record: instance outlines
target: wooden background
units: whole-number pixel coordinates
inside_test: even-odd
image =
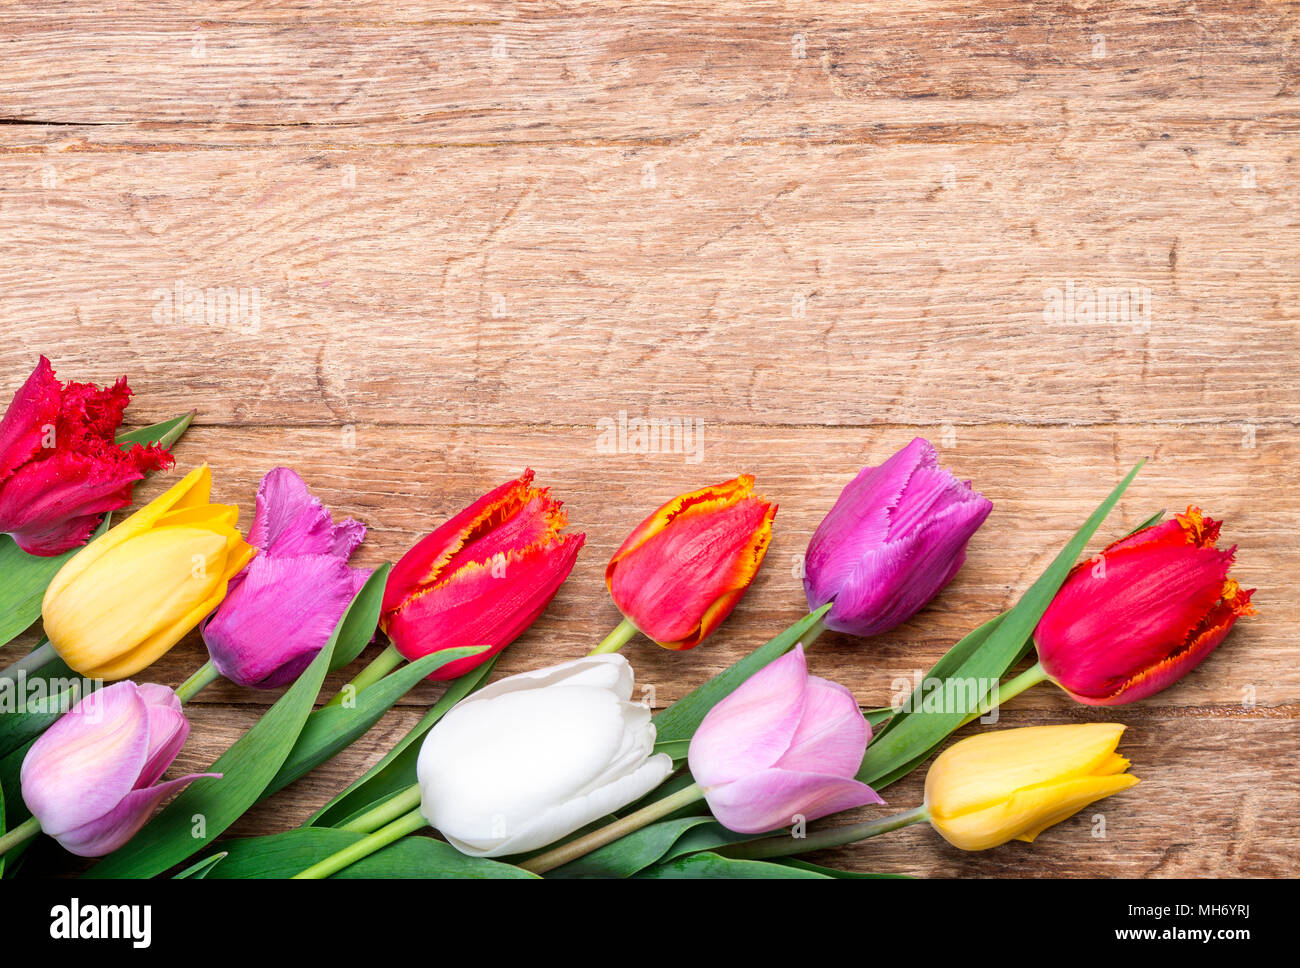
[[[906,626],[868,642],[828,635],[812,654],[813,671],[848,684],[865,707],[888,702],[894,679],[927,667],[966,630],[1010,605],[1136,459],[1153,458],[1102,532],[1113,537],[1154,511],[1201,503],[1240,547],[1238,574],[1260,607],[1195,674],[1150,701],[1108,712],[1091,711],[1042,686],[1005,709],[1006,726],[1117,718],[1130,725],[1123,746],[1143,784],[1025,844],[965,856],[922,827],[814,858],[850,868],[934,876],[1296,876],[1300,678],[1294,659],[1300,522],[1300,378],[1297,374],[1297,7],[1281,3],[758,2],[418,3],[162,2],[136,6],[45,0],[0,5],[0,385],[6,399],[45,352],[65,379],[131,377],[135,425],[198,408],[196,424],[176,451],[180,470],[209,460],[218,499],[250,507],[258,478],[277,463],[294,467],[332,508],[370,525],[363,562],[389,560],[484,490],[530,465],[567,505],[588,546],[548,613],[505,654],[502,674],[581,655],[619,618],[600,581],[605,560],[639,518],[673,494],[747,470],[781,507],[768,559],[748,598],[712,641],[681,655],[638,640],[624,651],[663,706],[784,627],[804,609],[796,565],[813,528],[852,474],[921,434],[996,504],[954,584]],[[424,685],[353,748],[244,817],[236,834],[289,829],[378,758],[439,693]],[[218,683],[193,703],[194,732],[176,768],[206,766],[276,697]],[[597,421],[619,415],[703,422],[703,455],[599,453]],[[1149,290],[1150,320],[1044,318],[1045,292],[1069,284]],[[243,290],[248,314],[189,321],[161,296],[177,287]],[[174,686],[205,658],[193,635],[148,674]],[[919,774],[886,791],[898,808],[918,802]]]

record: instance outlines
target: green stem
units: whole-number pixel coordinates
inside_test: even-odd
[[[11,849],[35,836],[41,832],[41,828],[39,822],[35,817],[31,817],[20,825],[0,836],[0,857]]]
[[[774,836],[720,848],[717,852],[728,857],[744,859],[756,859],[794,855],[853,843],[930,819],[927,808],[923,804],[911,810],[880,819],[859,824],[819,829],[802,838],[787,836]]]
[[[20,674],[30,674],[53,662],[58,656],[51,643],[47,639],[26,656],[18,660],[7,667],[0,673],[2,677],[16,680]]]
[[[827,629],[825,622],[825,617],[829,613],[832,603],[829,603],[821,607],[821,613],[814,624],[810,626],[800,640],[806,650],[812,646],[816,641]]]
[[[593,655],[616,653],[632,638],[639,632],[629,619],[625,618],[588,654]]]
[[[523,869],[540,874],[566,864],[703,798],[704,792],[698,784],[690,785],[613,823],[535,857],[519,865]]]
[[[1040,663],[1036,663],[1018,676],[1000,683],[987,700],[981,704],[981,708],[970,714],[961,724],[963,726],[986,714],[1027,689],[1047,679],[1047,674]]]
[[[353,697],[380,680],[406,660],[391,643],[355,677],[325,705],[330,706],[340,705],[346,698],[350,687]]]
[[[410,787],[343,825],[339,829],[363,833],[370,833],[400,817],[421,803],[421,795],[419,785],[413,783]]]
[[[214,661],[210,659],[174,691],[182,703],[188,702],[205,687],[222,676],[216,669]]]
[[[417,808],[325,859],[295,875],[293,879],[322,879],[330,876],[399,839],[427,826],[427,822]]]

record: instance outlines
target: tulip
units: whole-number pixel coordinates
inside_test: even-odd
[[[1072,571],[1033,632],[1042,672],[1078,701],[1089,705],[1116,705],[1143,699],[1171,685],[1202,662],[1222,641],[1240,616],[1255,614],[1250,602],[1254,590],[1243,590],[1227,575],[1235,557],[1235,546],[1223,552],[1215,547],[1222,523],[1204,516],[1200,510],[1190,506],[1185,514],[1144,529],[1110,545],[1094,561],[1081,563]]]
[[[669,755],[653,753],[655,734],[648,707],[631,701],[634,673],[624,657],[614,656],[591,656],[510,677],[490,685],[463,700],[428,733],[420,752],[417,767],[422,816],[453,845],[470,856],[494,857],[525,852],[545,846],[647,794],[673,771]]]
[[[39,828],[75,855],[93,857],[109,854],[130,840],[164,799],[198,777],[218,774],[192,774],[168,781],[158,782],[185,742],[190,728],[176,695],[168,687],[123,681],[85,697],[51,726],[31,747],[21,765],[21,788],[23,799],[33,816],[22,833],[29,836]]]
[[[310,493],[302,479],[289,468],[278,467],[263,477],[256,496],[256,514],[247,540],[260,551],[242,572],[231,579],[227,597],[200,628],[217,672],[237,684],[259,688],[275,688],[293,682],[327,643],[339,619],[370,573],[368,569],[350,568],[347,562],[366,534],[365,526],[350,518],[334,525],[329,511]]]
[[[739,833],[761,833],[789,824],[798,816],[812,820],[847,809],[885,802],[868,786],[855,779],[871,732],[852,694],[842,685],[808,674],[802,644],[761,669],[709,711],[692,737],[688,757],[689,767],[715,818],[724,826]]]
[[[155,662],[223,600],[230,578],[240,571],[255,552],[236,529],[238,508],[209,503],[211,476],[206,464],[78,552],[57,573],[45,593],[42,609],[46,635],[59,656],[80,675],[111,681],[126,678]]]
[[[125,452],[113,441],[131,393],[124,377],[110,388],[96,388],[92,383],[59,383],[48,359],[42,355],[34,371],[15,395],[0,424],[0,533],[9,533],[23,551],[40,556],[55,556],[85,543],[105,513],[131,504],[133,486],[149,471],[172,467],[173,458],[161,445],[135,445]]]
[[[1119,724],[1093,723],[1022,728],[981,733],[953,744],[933,762],[926,777],[924,804],[901,813],[857,824],[810,831],[800,840],[778,835],[722,848],[720,852],[730,857],[752,859],[778,857],[843,846],[927,820],[933,828],[951,844],[963,850],[985,850],[1015,839],[1031,843],[1039,834],[1091,804],[1140,782],[1137,777],[1125,772],[1130,762],[1115,751],[1125,727]]]
[[[627,538],[608,563],[605,576],[610,595],[626,620],[595,652],[615,651],[638,630],[666,649],[683,650],[695,647],[721,624],[741,600],[758,571],[770,541],[776,506],[753,494],[754,477],[745,474],[737,478],[676,497],[647,517]]]
[[[830,629],[866,637],[886,632],[910,618],[950,582],[964,562],[967,543],[992,510],[992,503],[939,465],[934,447],[923,438],[917,438],[878,467],[866,467],[849,483],[813,535],[806,552],[804,585],[808,603],[811,610],[833,602],[823,621]]]
[[[429,677],[434,680],[454,679],[495,656],[535,621],[565,581],[586,538],[582,533],[560,534],[568,519],[561,502],[550,499],[547,489],[532,486],[533,472],[529,471],[489,492],[415,545],[395,566],[385,588],[380,624],[398,654],[379,661],[413,660],[440,650],[468,646],[489,646],[482,653],[446,664]]]
[[[623,656],[591,656],[515,675],[489,685],[460,701],[426,734],[417,759],[417,782],[347,824],[348,829],[369,835],[294,876],[305,879],[325,878],[375,851],[427,825],[436,828],[448,842],[470,857],[494,857],[536,850],[648,794],[673,771],[671,756],[653,752],[656,732],[647,705],[632,702],[633,671]]]
[[[1115,751],[1125,727],[1119,724],[1092,723],[1071,725],[1030,727],[987,732],[964,739],[943,752],[930,767],[925,784],[925,801],[931,824],[948,842],[963,850],[985,850],[1013,839],[1030,842],[1049,827],[1068,818],[1090,804],[1139,783],[1138,778],[1125,772],[1130,762]]]

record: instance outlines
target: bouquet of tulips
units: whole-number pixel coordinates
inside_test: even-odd
[[[1141,465],[1119,483],[1015,605],[953,644],[926,681],[997,683],[981,690],[917,690],[899,706],[864,711],[850,689],[808,671],[824,631],[869,638],[904,624],[952,581],[993,504],[940,465],[934,447],[920,438],[847,484],[809,541],[802,577],[809,610],[768,642],[657,714],[635,699],[633,666],[619,650],[640,635],[669,650],[693,649],[715,634],[747,591],[765,558],[777,510],[747,475],[672,498],[633,529],[606,566],[606,588],[624,618],[602,641],[576,648],[573,660],[491,681],[495,657],[539,618],[569,575],[586,536],[566,531],[566,511],[528,472],[493,489],[415,544],[396,564],[369,571],[349,564],[367,528],[333,516],[291,469],[275,467],[262,478],[246,537],[235,506],[211,503],[212,472],[204,464],[116,525],[109,521],[146,473],[166,470],[191,414],[128,434],[118,433],[130,389],[59,382],[44,357],[0,420],[0,643],[40,621],[45,639],[0,674],[0,865],[10,877],[39,834],[94,863],[94,877],[559,877],[842,876],[796,857],[924,822],[959,850],[983,850],[1023,840],[1138,782],[1118,749],[1125,726],[1111,723],[982,730],[950,745],[951,733],[1043,680],[1081,704],[1113,706],[1141,700],[1171,685],[1212,653],[1252,601],[1229,575],[1236,548],[1217,548],[1221,524],[1194,507],[1166,521],[1158,514],[1087,561],[1082,553]],[[298,828],[265,837],[215,841],[242,813],[346,748],[423,678],[448,683],[441,699],[385,757]],[[219,676],[245,688],[285,690],[263,717],[204,772],[163,779],[190,732],[183,704]],[[174,688],[136,678],[196,628],[210,659]],[[889,811],[880,791],[928,763],[922,802]],[[320,696],[325,674],[353,663],[381,632],[388,644],[333,697]],[[860,807],[879,814],[853,823],[806,825]],[[1034,649],[1038,660],[1019,674],[1012,671]]]

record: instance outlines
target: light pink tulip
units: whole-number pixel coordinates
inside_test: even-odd
[[[691,774],[703,790],[714,817],[728,829],[741,833],[763,833],[791,824],[799,817],[809,821],[846,809],[885,802],[868,786],[855,779],[871,732],[852,694],[842,685],[808,674],[802,644],[791,652],[767,665],[714,707],[699,726],[691,742],[688,757]]]
[[[126,843],[145,823],[161,801],[198,777],[218,774],[192,774],[161,783],[157,782],[184,744],[190,728],[178,698],[170,688],[152,684],[138,685],[128,680],[113,684],[84,698],[56,722],[35,742],[23,761],[21,776],[22,797],[44,833],[56,839],[66,850],[81,856],[104,856]]]

